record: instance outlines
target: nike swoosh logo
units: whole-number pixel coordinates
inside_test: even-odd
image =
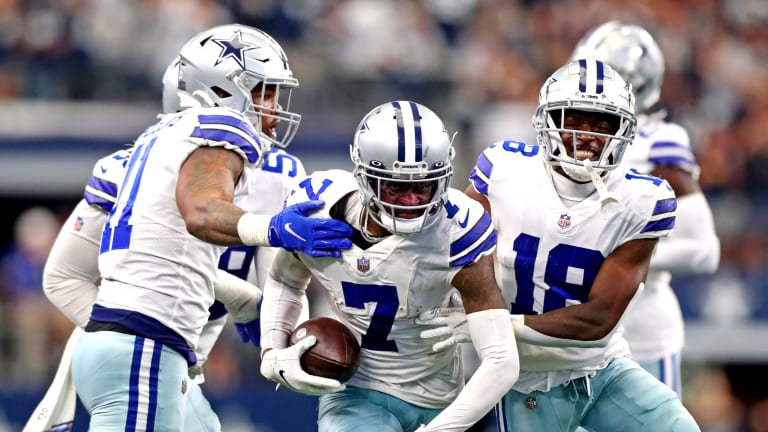
[[[285,371],[281,369],[280,371],[279,369],[279,374],[281,378],[286,384],[287,386],[287,381],[285,377]]]
[[[458,222],[461,228],[466,228],[468,224],[469,211],[467,211],[467,212],[463,221],[464,222]]]
[[[100,166],[100,167],[102,174],[107,172],[107,170],[104,166]]]
[[[285,224],[284,229],[289,233],[295,237],[303,241],[307,241],[307,240],[295,232],[291,227],[292,223],[290,222]]]

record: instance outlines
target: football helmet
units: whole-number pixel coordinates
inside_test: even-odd
[[[553,73],[545,82],[540,91],[537,110],[533,118],[533,125],[537,132],[537,141],[544,149],[544,153],[549,160],[559,162],[563,169],[573,180],[586,182],[591,179],[590,168],[576,156],[576,144],[578,140],[574,139],[573,157],[568,155],[561,134],[583,134],[606,138],[602,152],[595,161],[589,163],[599,175],[618,166],[626,148],[633,140],[636,127],[636,117],[634,113],[634,99],[630,87],[615,70],[603,62],[592,59],[581,59],[570,62]],[[583,111],[600,113],[616,116],[618,128],[613,135],[564,128],[564,123],[566,111]]]
[[[202,106],[222,106],[232,108],[243,113],[267,141],[264,145],[275,145],[284,149],[291,142],[300,124],[301,116],[289,110],[292,90],[299,86],[298,80],[294,78],[283,49],[272,37],[260,30],[244,25],[233,24],[211,28],[195,36],[181,49],[178,76],[178,90],[180,94],[190,95],[199,101]],[[260,100],[253,100],[252,91],[259,86],[275,89],[275,106],[266,106],[263,92]],[[279,120],[278,130],[263,133],[262,122],[268,118]]]
[[[648,31],[639,26],[626,24],[616,21],[609,21],[596,28],[584,36],[577,44],[571,59],[592,58],[606,62],[622,75],[623,79],[631,84],[636,100],[636,109],[638,113],[644,113],[648,111],[659,101],[665,68],[664,58],[660,48]]]
[[[440,207],[444,204],[453,172],[452,160],[454,156],[452,141],[441,119],[427,107],[411,101],[393,101],[381,105],[370,111],[359,124],[350,148],[351,158],[355,165],[354,174],[360,189],[363,207],[378,224],[394,234],[409,234],[421,231],[436,221]],[[382,187],[389,182],[433,182],[431,199],[425,204],[409,206],[386,203],[381,199]],[[396,217],[397,210],[411,212],[420,212],[420,216],[412,218]]]

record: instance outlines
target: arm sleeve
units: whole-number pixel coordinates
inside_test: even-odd
[[[261,340],[262,354],[266,348],[274,348],[279,349],[287,347],[288,339],[300,317],[303,307],[303,300],[306,296],[306,289],[310,279],[311,273],[302,262],[291,253],[281,249],[275,257],[263,290],[263,294],[261,314]]]
[[[711,274],[717,270],[720,258],[720,243],[715,231],[713,216],[705,197],[702,193],[695,193],[678,198],[675,229],[667,238],[660,239],[651,261],[650,269],[657,271],[670,271],[674,273],[701,274]]]
[[[103,211],[89,205],[85,200],[81,200],[63,225],[47,259],[43,275],[43,289],[46,296],[62,313],[79,327],[84,327],[88,322],[98,291],[97,282],[99,278],[98,259],[101,235],[107,216]]]
[[[513,328],[507,311],[503,309],[493,309],[472,313],[467,316],[469,331],[475,348],[481,361],[480,365],[456,399],[425,427],[424,431],[465,431],[479,420],[508,392],[519,377],[519,358]]]

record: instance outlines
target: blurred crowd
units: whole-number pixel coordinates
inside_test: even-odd
[[[160,77],[169,60],[192,34],[216,24],[235,22],[256,26],[273,35],[283,45],[301,85],[292,108],[305,116],[300,134],[316,137],[318,141],[347,143],[352,121],[380,102],[404,97],[430,106],[459,131],[459,169],[453,184],[462,189],[467,172],[478,152],[489,143],[502,138],[534,141],[530,120],[543,79],[568,59],[577,40],[589,29],[612,18],[643,25],[656,37],[666,57],[666,71],[661,103],[673,120],[687,127],[701,170],[700,181],[712,205],[722,246],[721,269],[713,280],[690,279],[687,284],[699,284],[696,294],[714,295],[717,284],[737,284],[745,293],[738,318],[768,319],[768,171],[768,135],[761,130],[768,122],[768,8],[763,0],[395,0],[0,0],[0,99],[104,101],[160,103]],[[711,380],[692,383],[691,387],[719,393],[707,399],[699,391],[691,401],[702,405],[691,410],[712,425],[708,430],[768,430],[768,401],[751,404],[757,411],[747,416],[744,406],[735,406],[718,371],[706,371]],[[32,251],[18,240],[3,256],[0,298],[7,305],[24,304],[28,291],[41,296],[38,274],[51,238],[39,239]],[[21,343],[5,332],[0,359],[19,351],[15,364],[45,372],[51,365],[40,363],[37,348],[27,340]],[[0,321],[21,323],[47,331],[67,324],[45,324],[29,318],[22,306],[0,308]],[[221,384],[236,380],[229,368],[221,367]],[[37,209],[36,223],[50,223]],[[3,367],[1,375],[14,369]]]

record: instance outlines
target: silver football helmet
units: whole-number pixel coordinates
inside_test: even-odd
[[[626,24],[616,21],[609,21],[596,28],[587,34],[578,42],[571,59],[592,58],[605,62],[612,66],[627,82],[631,83],[636,100],[636,109],[638,113],[644,113],[649,110],[659,101],[665,68],[664,58],[660,48],[648,31],[639,26]]]
[[[363,206],[375,221],[390,232],[398,234],[408,234],[421,231],[435,222],[440,208],[445,202],[453,170],[452,160],[454,156],[452,142],[442,121],[433,111],[418,103],[407,101],[392,101],[376,107],[365,116],[357,128],[351,148],[351,158],[355,165],[354,173],[360,189]],[[433,187],[430,202],[421,205],[408,206],[386,203],[381,199],[382,185],[404,183],[431,183]],[[420,216],[412,218],[396,217],[397,211],[420,212]]]
[[[212,28],[196,35],[181,49],[178,76],[178,88],[180,95],[191,95],[203,106],[222,106],[232,108],[245,114],[268,143],[284,148],[291,142],[300,124],[301,116],[289,110],[292,90],[299,86],[298,80],[294,78],[283,49],[272,37],[260,30],[244,25],[232,24]],[[263,90],[261,100],[253,100],[251,92],[258,87],[275,89],[275,106],[266,106]],[[279,120],[279,129],[263,133],[261,123],[267,119]]]
[[[591,167],[599,174],[618,167],[627,145],[631,144],[634,137],[636,126],[636,117],[634,113],[634,98],[629,86],[618,73],[605,63],[591,59],[580,59],[569,63],[560,68],[547,79],[539,93],[539,104],[533,119],[533,125],[537,132],[537,141],[544,149],[544,154],[551,160],[558,162],[566,173],[575,180],[587,182],[591,179],[590,170],[582,159],[578,159],[576,148],[577,139],[573,140],[572,157],[566,150],[561,134],[583,134],[606,138],[606,142],[601,154],[596,156],[596,160],[590,160]],[[588,131],[569,129],[564,127],[565,115],[567,111],[584,111],[608,114],[616,117],[618,128],[612,135]]]

